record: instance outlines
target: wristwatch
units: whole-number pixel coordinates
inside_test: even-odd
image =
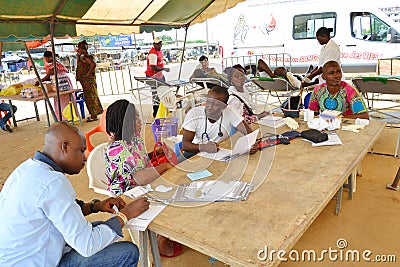
[[[99,211],[98,209],[97,212],[94,208],[94,204],[98,202],[100,202],[100,200],[98,199],[93,199],[90,203],[90,212],[93,213],[98,213]]]

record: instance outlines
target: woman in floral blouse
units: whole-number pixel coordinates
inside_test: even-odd
[[[106,131],[111,137],[110,143],[105,152],[106,168],[106,172],[108,179],[109,191],[115,195],[119,195],[128,190],[133,188],[138,185],[145,185],[150,183],[157,178],[163,172],[172,166],[170,163],[162,163],[155,167],[152,167],[149,156],[146,152],[143,138],[140,137],[141,125],[140,117],[133,104],[126,100],[118,100],[107,108],[106,119]]]
[[[162,163],[152,168],[149,155],[145,152],[144,140],[140,136],[141,126],[142,126],[139,114],[136,110],[134,105],[126,100],[118,100],[107,108],[106,119],[106,131],[111,137],[110,144],[106,147],[105,156],[106,173],[108,180],[108,190],[115,195],[119,195],[126,191],[139,185],[147,185],[159,177],[166,170],[173,166],[169,163]],[[183,246],[160,235],[158,237],[158,244],[161,256],[172,257],[180,255],[183,250]]]

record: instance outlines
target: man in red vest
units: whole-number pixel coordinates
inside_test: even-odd
[[[165,82],[165,78],[163,75],[162,71],[166,71],[168,72],[171,70],[168,68],[164,68],[163,54],[161,50],[162,46],[162,42],[161,38],[157,37],[153,41],[153,46],[149,52],[147,58],[147,68],[145,73],[147,77],[152,77],[158,80]],[[157,95],[156,88],[156,83],[151,87],[153,103],[153,117],[155,117],[157,113],[159,106],[160,101]]]

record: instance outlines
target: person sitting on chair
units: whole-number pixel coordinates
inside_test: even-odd
[[[311,96],[308,108],[317,112],[322,112],[326,109],[340,111],[345,118],[356,118],[369,119],[369,117],[366,106],[360,93],[353,87],[342,80],[342,72],[339,63],[335,61],[326,62],[323,67],[322,78],[327,81],[315,87]]]
[[[7,266],[137,266],[139,255],[138,247],[133,243],[128,241],[114,242],[123,236],[122,227],[131,219],[149,209],[149,201],[145,198],[140,198],[127,204],[120,198],[109,198],[102,201],[94,199],[89,204],[76,199],[76,193],[65,174],[74,175],[79,173],[85,164],[85,140],[81,131],[76,127],[64,122],[59,122],[52,125],[45,134],[43,152],[36,152],[33,158],[28,159],[16,168],[7,179],[0,193],[0,266]],[[89,222],[84,216],[101,211],[116,215],[105,221]],[[119,209],[119,213],[115,212],[113,205]]]
[[[202,55],[199,59],[200,64],[196,68],[190,78],[190,82],[193,78],[213,78],[217,79],[222,82],[222,86],[227,86],[228,82],[228,78],[227,77],[224,73],[222,74],[218,73],[215,69],[216,68],[210,68],[208,58],[204,55]],[[217,84],[210,83],[206,83],[207,87],[210,88],[216,85]],[[201,83],[197,83],[202,87],[204,87],[205,86]]]
[[[228,90],[230,97],[229,95],[228,105],[234,110],[238,113],[241,114],[247,124],[250,124],[268,115],[270,113],[267,111],[263,111],[257,115],[254,111],[256,109],[256,105],[251,98],[247,90],[244,86],[246,79],[245,70],[239,63],[231,68],[225,70],[228,74],[228,79],[230,82],[230,86]]]
[[[191,109],[186,116],[183,125],[183,137],[182,144],[183,154],[185,158],[189,158],[202,151],[210,153],[216,153],[219,149],[218,143],[229,137],[229,133],[233,127],[244,135],[252,132],[252,129],[244,122],[242,117],[230,108],[229,108],[227,104],[229,96],[227,89],[219,86],[214,86],[208,92],[205,106],[199,106]],[[254,144],[250,151],[250,155],[258,151],[257,144]]]
[[[0,119],[0,127],[1,129],[10,133],[14,132],[13,131],[10,126],[10,125],[7,124],[8,121],[11,117],[11,107],[9,104],[2,102],[0,102],[0,111],[4,112],[8,112],[1,118]],[[17,110],[17,107],[13,105],[12,106],[14,114]]]
[[[257,68],[260,72],[260,76],[263,77],[268,77],[273,78],[282,77],[287,80],[291,86],[298,89],[301,86],[305,87],[312,86],[318,84],[318,79],[308,82],[302,82],[302,77],[293,74],[284,67],[278,67],[273,70],[275,71],[272,71],[268,65],[261,59],[259,59],[258,62]],[[306,74],[311,71],[313,70],[313,66],[310,66]]]
[[[106,174],[108,181],[108,190],[117,196],[139,185],[146,185],[158,178],[163,172],[172,167],[171,163],[162,163],[154,167],[151,164],[150,159],[151,155],[146,153],[144,141],[140,136],[140,132],[142,126],[139,114],[132,103],[123,99],[116,101],[107,108],[106,119],[106,131],[111,137],[110,143],[105,150],[105,156]],[[161,256],[171,257],[176,256],[182,253],[183,249],[181,245],[162,236],[158,236],[158,243]]]

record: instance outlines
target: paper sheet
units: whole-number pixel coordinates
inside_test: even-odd
[[[342,145],[343,144],[341,140],[337,134],[332,132],[333,133],[328,133],[328,140],[324,142],[318,143],[312,143],[312,145],[313,147],[324,146],[338,145]]]
[[[136,217],[129,220],[125,227],[129,228],[133,228],[134,230],[145,231],[148,226],[155,217],[162,212],[162,210],[167,206],[165,205],[156,205],[150,204],[149,209],[144,212],[140,215]]]
[[[256,129],[255,131],[239,138],[236,143],[233,149],[233,151],[228,149],[220,148],[218,152],[214,153],[200,152],[198,155],[203,157],[212,159],[225,162],[230,160],[249,151],[251,147],[255,142],[260,129]]]
[[[145,186],[138,186],[129,190],[125,192],[124,191],[124,196],[125,195],[134,199],[139,197],[151,191],[153,191],[150,184],[149,184]]]

